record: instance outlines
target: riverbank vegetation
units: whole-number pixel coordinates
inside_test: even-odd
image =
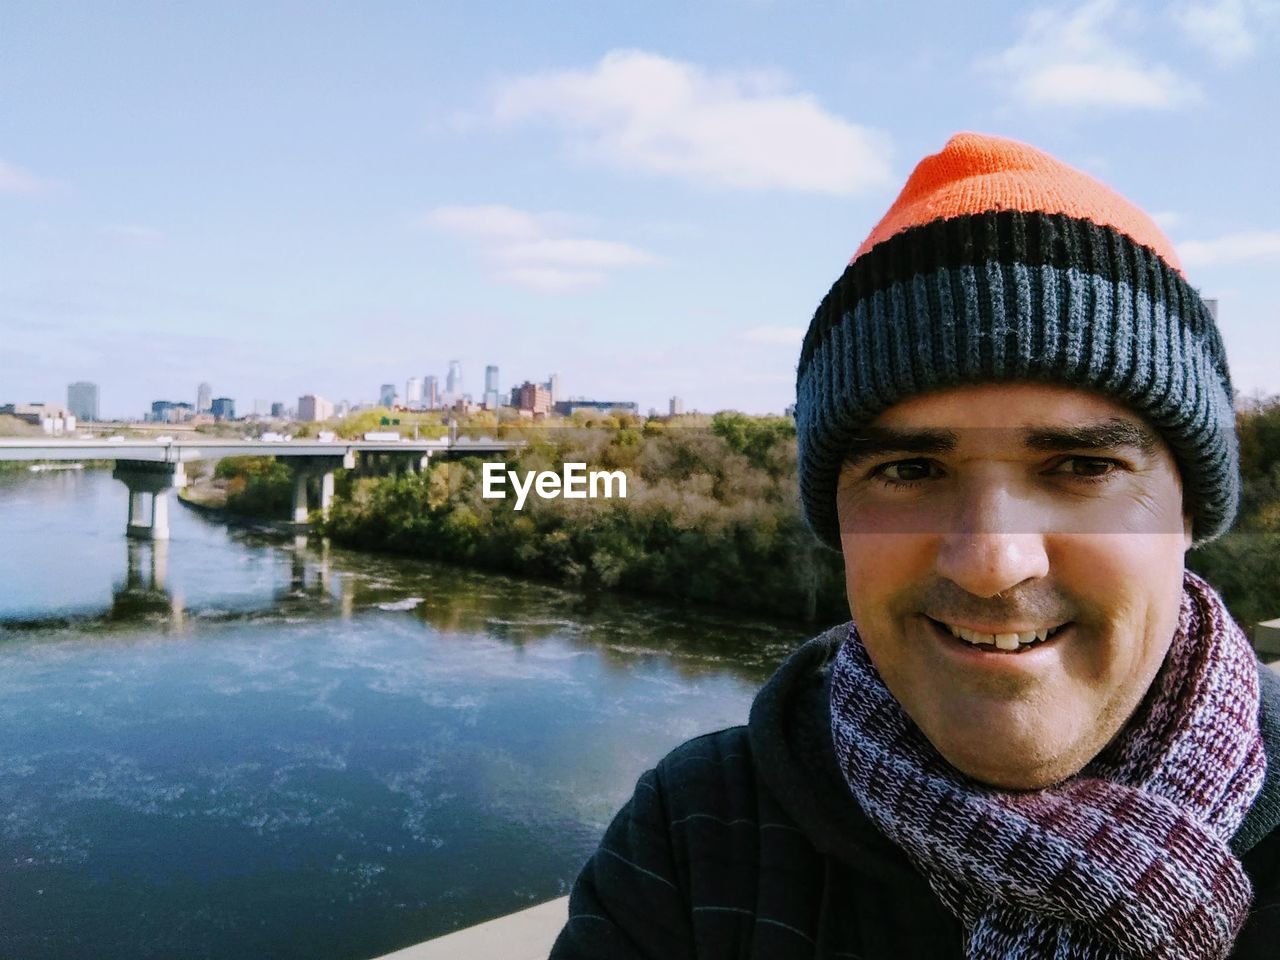
[[[626,499],[529,498],[520,512],[508,500],[482,498],[481,460],[435,461],[423,474],[378,478],[345,477],[326,529],[338,543],[456,562],[588,588],[619,589],[794,619],[838,620],[847,617],[839,556],[819,546],[803,526],[796,505],[794,425],[789,418],[722,415],[644,421],[625,415],[553,425],[515,423],[498,425],[497,435],[527,442],[519,455],[506,458],[506,469],[518,473],[559,470],[565,462],[586,463],[594,470],[623,470],[628,482]]]
[[[1280,395],[1246,403],[1236,417],[1240,442],[1242,493],[1239,512],[1232,530],[1217,540],[1188,554],[1187,566],[1201,575],[1221,593],[1233,615],[1247,630],[1260,621],[1280,617]]]
[[[664,419],[601,414],[560,421],[461,422],[460,432],[524,440],[527,446],[504,462],[511,472],[558,471],[564,462],[582,462],[592,469],[623,470],[628,478],[627,499],[566,500],[529,497],[522,511],[512,510],[512,501],[482,499],[481,460],[436,460],[421,474],[380,477],[339,474],[338,492],[326,532],[338,542],[352,547],[425,557],[595,589],[627,590],[795,619],[833,621],[847,617],[841,558],[816,543],[801,521],[796,484],[794,423],[788,418],[722,414]],[[1232,533],[1188,554],[1187,564],[1217,587],[1235,616],[1246,628],[1280,613],[1280,401],[1275,398],[1245,404],[1238,414],[1243,486],[1241,509]],[[218,471],[236,490],[236,511],[279,518],[286,514],[290,494],[288,469],[257,458],[223,461]]]
[[[272,519],[283,519],[288,515],[292,496],[292,474],[286,463],[270,457],[241,456],[224,458],[215,465],[212,488],[222,490],[224,498],[222,508],[235,515]]]

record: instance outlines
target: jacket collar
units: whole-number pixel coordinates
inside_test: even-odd
[[[1231,848],[1238,858],[1280,825],[1280,676],[1274,669],[1259,662],[1258,667],[1260,682],[1260,706],[1259,725],[1267,761],[1264,783],[1257,797],[1231,841]]]

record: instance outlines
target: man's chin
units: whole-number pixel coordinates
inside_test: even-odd
[[[1041,748],[1007,749],[993,754],[988,743],[980,745],[933,744],[943,758],[954,768],[971,779],[995,788],[1007,790],[1026,791],[1052,786],[1065,780],[1079,772],[1089,762],[1087,757],[1077,757],[1075,751],[1047,755]]]

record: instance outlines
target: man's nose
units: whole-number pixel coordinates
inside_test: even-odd
[[[989,597],[1011,589],[1026,581],[1045,577],[1049,571],[1049,560],[1044,536],[1034,504],[1013,496],[1004,488],[997,486],[969,490],[963,494],[953,515],[950,528],[943,533],[937,559],[937,572],[975,596]]]

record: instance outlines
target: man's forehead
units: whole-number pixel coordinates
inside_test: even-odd
[[[1110,397],[1093,390],[1060,384],[1021,382],[972,384],[937,390],[909,397],[881,412],[871,423],[876,426],[895,428],[945,427],[958,428],[1021,428],[1035,426],[1056,427],[1094,422],[1105,419],[1126,419],[1142,423],[1142,416]]]

